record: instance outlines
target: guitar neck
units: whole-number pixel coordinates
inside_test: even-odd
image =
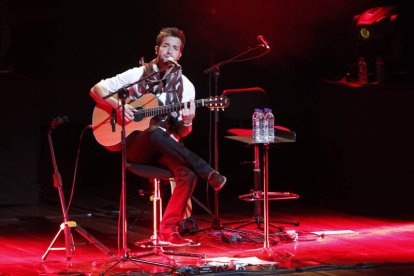
[[[183,103],[179,103],[168,105],[155,107],[149,108],[139,109],[136,113],[140,114],[146,117],[152,117],[158,115],[168,114],[172,112],[177,112],[183,109],[185,105],[189,103],[190,102],[187,102]],[[200,99],[195,101],[195,106],[197,107],[204,106],[204,99]]]

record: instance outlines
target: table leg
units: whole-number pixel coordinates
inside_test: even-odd
[[[269,144],[263,144],[264,148],[263,155],[263,164],[264,168],[263,173],[263,179],[264,199],[263,198],[264,206],[264,248],[266,249],[270,248],[269,237],[269,212],[268,191],[268,174],[269,176],[268,167],[268,152]]]

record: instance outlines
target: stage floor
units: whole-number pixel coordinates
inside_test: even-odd
[[[130,256],[140,255],[134,260],[118,259],[118,202],[91,198],[84,200],[78,200],[69,211],[70,217],[89,234],[115,255],[114,259],[102,251],[94,244],[86,244],[87,240],[72,230],[76,246],[71,263],[67,262],[65,251],[51,251],[44,262],[41,259],[59,228],[62,218],[59,202],[45,202],[36,205],[4,206],[0,207],[0,275],[130,275],[153,274],[168,275],[223,274],[249,274],[272,275],[280,274],[305,275],[414,275],[414,218],[406,216],[384,217],[374,217],[355,215],[330,210],[297,200],[270,202],[271,214],[270,249],[264,248],[263,233],[254,217],[254,203],[244,202],[235,202],[222,207],[218,221],[211,215],[201,209],[194,211],[193,218],[202,231],[186,235],[200,242],[200,246],[173,249],[175,253],[191,253],[205,255],[205,258],[183,256],[141,255],[153,251],[144,250],[134,245],[135,241],[145,240],[151,236],[152,224],[151,203],[143,201],[133,201],[128,203],[128,228],[127,249],[131,250]],[[237,220],[247,220],[253,223],[235,230],[240,225]],[[54,246],[64,247],[62,232]],[[300,222],[299,226],[279,222],[288,222],[295,221]]]

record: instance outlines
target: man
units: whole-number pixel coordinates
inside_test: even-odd
[[[177,62],[181,57],[185,42],[185,36],[182,30],[172,27],[161,29],[156,39],[155,53],[156,58],[140,67],[131,69],[115,76],[101,81],[91,89],[91,96],[97,103],[104,104],[117,110],[117,117],[122,118],[120,103],[118,99],[110,97],[104,101],[103,97],[124,87],[128,87],[130,98],[139,98],[142,94],[153,93],[157,97],[161,104],[166,104],[190,102],[189,107],[186,103],[180,112],[174,112],[166,116],[156,116],[156,123],[144,131],[131,133],[127,138],[127,156],[128,162],[146,164],[159,163],[168,168],[174,176],[176,182],[176,186],[167,206],[160,227],[161,237],[164,243],[174,246],[190,245],[191,241],[180,236],[176,228],[183,217],[188,199],[190,198],[196,184],[198,176],[206,180],[216,190],[220,190],[226,182],[226,178],[217,172],[201,158],[189,150],[180,143],[180,139],[188,135],[192,129],[192,122],[195,116],[195,87],[182,72],[181,68]],[[125,122],[131,122],[134,118],[134,112],[136,111],[132,105],[125,104]],[[148,76],[144,81],[137,81]]]

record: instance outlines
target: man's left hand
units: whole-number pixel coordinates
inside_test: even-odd
[[[194,100],[192,100],[188,103],[186,103],[185,102],[184,107],[181,112],[182,120],[183,124],[186,125],[191,125],[193,120],[195,116],[195,104]]]

